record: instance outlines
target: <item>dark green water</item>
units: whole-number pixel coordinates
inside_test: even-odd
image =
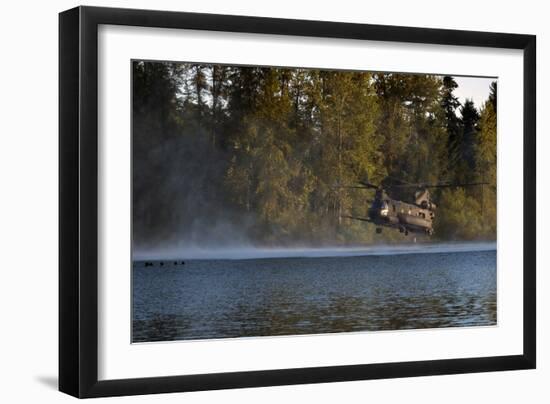
[[[356,256],[352,257],[274,258],[235,260],[186,260],[184,265],[175,265],[170,261],[161,266],[158,261],[146,267],[144,261],[135,261],[133,268],[133,342],[326,333],[492,325],[496,325],[496,251],[479,251]]]

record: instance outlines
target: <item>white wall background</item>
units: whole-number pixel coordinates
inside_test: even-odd
[[[57,13],[80,3],[63,0],[55,3],[33,1],[4,3],[0,30],[0,272],[0,401],[7,403],[68,403],[71,398],[56,391],[57,377],[57,71]],[[292,0],[265,2],[254,0],[211,0],[207,2],[158,1],[111,1],[90,1],[87,5],[142,8],[325,20],[427,27],[526,33],[536,34],[538,42],[538,206],[538,370],[326,384],[118,398],[108,401],[134,403],[168,403],[172,402],[207,403],[347,402],[402,402],[415,403],[514,402],[545,403],[550,401],[550,319],[550,274],[545,270],[550,262],[550,238],[543,230],[550,222],[548,210],[541,209],[550,196],[545,174],[550,168],[550,160],[541,153],[550,148],[550,138],[542,136],[550,130],[545,114],[550,108],[550,100],[543,95],[550,91],[548,76],[542,73],[550,69],[550,28],[544,2],[531,0],[507,3],[464,0],[445,8],[442,1],[406,0],[363,2],[344,0],[325,2],[311,2]]]

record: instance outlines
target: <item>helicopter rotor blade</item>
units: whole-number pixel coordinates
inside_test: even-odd
[[[447,183],[431,184],[419,183],[413,184],[414,183],[403,184],[399,184],[390,186],[387,188],[448,188],[465,187],[472,186],[487,185],[490,183],[484,182],[477,182],[473,183]]]
[[[374,189],[372,187],[360,186],[340,186],[337,188],[352,189],[359,189],[366,190],[370,190]]]
[[[373,222],[372,219],[366,217],[348,216],[343,216],[341,217],[346,218],[356,220],[368,222]]]
[[[376,185],[365,181],[359,181],[359,184],[363,185],[366,188],[374,189],[378,189],[380,187]]]
[[[452,184],[454,183],[430,184],[424,184],[420,187],[429,188],[443,188],[464,187],[473,186],[488,185],[488,183],[486,182],[476,182],[472,183],[460,183]]]

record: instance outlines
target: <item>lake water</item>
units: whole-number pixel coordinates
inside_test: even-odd
[[[455,251],[368,255],[238,259],[186,260],[183,266],[180,261],[161,261],[135,261],[133,267],[133,342],[307,334],[491,325],[496,325],[496,250],[466,251]]]

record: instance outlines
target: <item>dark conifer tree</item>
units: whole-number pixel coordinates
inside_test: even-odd
[[[494,111],[498,110],[497,109],[497,83],[498,82],[494,81],[490,84],[490,91],[489,98],[489,102],[491,102]]]
[[[462,173],[464,179],[471,179],[476,166],[475,146],[477,141],[477,136],[479,131],[478,124],[480,117],[480,115],[472,100],[467,99],[461,109],[460,109],[462,125],[462,135],[460,142],[461,157],[466,162],[467,166],[462,169],[466,172]]]
[[[447,136],[447,154],[448,160],[447,165],[447,169],[451,174],[454,167],[459,161],[461,157],[460,149],[458,144],[460,139],[462,130],[460,120],[457,115],[457,111],[461,104],[457,97],[453,94],[458,85],[452,76],[444,76],[442,84],[442,90],[441,107],[443,108],[445,115],[444,127],[446,128]]]

